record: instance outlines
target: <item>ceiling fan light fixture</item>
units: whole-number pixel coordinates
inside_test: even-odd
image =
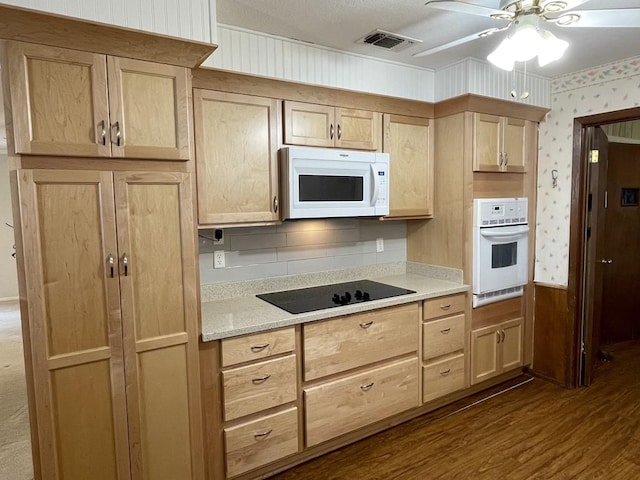
[[[510,39],[506,37],[500,44],[492,53],[488,55],[487,60],[499,68],[508,71],[512,71],[515,64],[515,60],[513,56],[512,49],[510,45]]]
[[[537,55],[538,57],[538,63],[541,68],[551,62],[552,62],[561,58],[568,47],[569,43],[563,40],[559,39],[549,31],[544,31],[541,38],[540,47]]]

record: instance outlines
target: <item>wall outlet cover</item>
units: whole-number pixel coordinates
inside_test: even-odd
[[[378,253],[384,252],[384,242],[383,238],[379,237],[381,238],[377,238],[376,243],[376,249]]]
[[[224,268],[225,266],[225,251],[223,250],[217,250],[215,251],[214,252],[214,268]]]

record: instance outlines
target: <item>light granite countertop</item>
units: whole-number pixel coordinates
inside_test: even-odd
[[[255,284],[247,286],[244,292],[237,288],[233,291],[237,295],[226,298],[216,298],[202,302],[202,341],[209,341],[335,317],[452,294],[469,291],[469,286],[461,283],[461,272],[454,270],[428,266],[423,267],[419,264],[407,264],[406,268],[396,268],[386,269],[393,274],[376,276],[374,271],[371,276],[363,272],[359,272],[348,275],[335,275],[333,280],[327,279],[324,284],[334,283],[353,279],[364,278],[415,291],[416,293],[367,302],[358,303],[299,314],[292,314],[256,297],[255,294],[286,289],[302,288],[316,284],[323,284],[316,281],[310,282],[308,278],[289,279],[289,287],[282,289],[282,282],[262,283],[260,288],[256,288]]]

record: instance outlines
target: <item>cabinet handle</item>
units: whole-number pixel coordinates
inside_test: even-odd
[[[500,152],[499,155],[499,166],[501,167],[503,166],[504,156],[503,152]]]
[[[442,376],[446,376],[450,373],[451,369],[450,368],[444,371],[439,372],[440,375]]]
[[[441,305],[440,308],[441,310],[446,311],[450,309],[451,308],[451,304],[447,304],[449,305]]]
[[[338,124],[337,129],[337,135],[339,141],[341,138],[341,126],[342,125]]]
[[[366,329],[368,329],[373,323],[373,321],[370,321],[366,322],[362,322],[359,324],[361,328]]]
[[[496,331],[497,341],[498,345],[501,341],[501,336],[500,331]]]
[[[115,142],[112,137],[112,143],[114,143],[118,146],[121,146],[122,142],[122,134],[119,123],[118,121],[113,124],[112,129],[115,129]]]
[[[122,262],[124,270],[124,276],[128,276],[128,258],[126,253],[123,255]]]
[[[270,344],[268,343],[262,343],[264,344],[260,344],[252,346],[250,348],[252,352],[257,353],[262,351],[267,348]]]
[[[272,429],[268,429],[268,430],[259,433],[255,433],[254,436],[255,439],[261,439],[267,437],[271,432],[272,434]]]
[[[278,212],[278,208],[279,204],[277,196],[274,196],[273,203],[274,214]]]
[[[101,145],[106,145],[106,125],[105,120],[103,120],[98,124],[99,126],[98,135],[100,139],[99,143],[103,144]]]
[[[110,253],[107,258],[109,267],[110,269],[110,274],[111,278],[114,278],[114,258],[112,254]]]
[[[256,385],[264,383],[267,380],[272,376],[269,374],[265,374],[264,376],[258,377],[252,379],[251,382]]]
[[[500,331],[501,337],[501,342],[504,343],[506,335],[506,334],[504,330],[505,329],[501,329]]]
[[[334,128],[333,124],[330,124],[330,139],[333,140],[334,136]]]
[[[367,391],[371,389],[374,385],[374,382],[369,382],[371,383],[365,384],[360,386],[360,389],[363,391]]]
[[[448,328],[440,330],[440,333],[445,334],[449,334],[451,330],[451,329],[449,326]]]
[[[506,151],[504,154],[504,166],[507,166],[508,162],[508,154]]]

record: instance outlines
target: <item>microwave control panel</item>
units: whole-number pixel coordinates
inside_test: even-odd
[[[479,227],[498,226],[520,224],[527,224],[528,199],[524,197],[516,198],[510,198],[474,199],[474,214],[473,225]]]
[[[388,166],[383,164],[374,164],[373,169],[376,175],[374,180],[376,181],[377,185],[378,192],[377,193],[376,206],[380,206],[387,205],[387,196],[388,188],[387,184]]]

